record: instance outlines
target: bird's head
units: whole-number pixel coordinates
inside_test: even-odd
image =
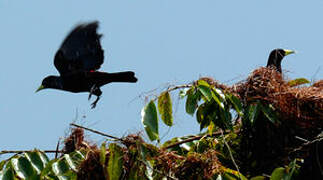
[[[62,88],[61,78],[57,76],[49,76],[45,78],[44,78],[41,85],[40,86],[36,91],[37,92],[43,89],[49,88],[53,88],[58,89]]]
[[[267,64],[267,67],[273,66],[274,67],[278,70],[277,71],[281,72],[281,62],[284,57],[290,54],[292,54],[296,52],[292,50],[282,49],[275,49],[273,50],[272,50],[269,56]]]

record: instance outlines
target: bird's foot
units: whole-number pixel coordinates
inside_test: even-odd
[[[90,100],[92,96],[92,94],[99,88],[95,85],[93,85],[90,90],[89,97],[88,95],[88,100]]]
[[[96,105],[100,98],[100,96],[97,96],[97,98],[91,105],[91,109],[93,109],[97,106]]]

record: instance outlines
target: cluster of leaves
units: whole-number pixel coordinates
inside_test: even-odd
[[[196,113],[196,119],[200,126],[200,131],[206,128],[208,133],[211,134],[220,129],[224,131],[228,130],[233,131],[236,122],[240,117],[244,122],[246,124],[253,124],[260,113],[264,113],[268,120],[275,124],[280,122],[277,120],[279,119],[274,107],[269,104],[265,104],[260,101],[243,105],[239,98],[229,92],[226,92],[211,85],[207,82],[201,79],[194,83],[191,87],[180,91],[180,96],[182,99],[186,97],[185,109],[187,114],[194,116]],[[142,109],[142,122],[148,136],[151,141],[158,140],[159,142],[158,115],[158,111],[162,121],[165,125],[172,127],[173,123],[172,100],[168,89],[159,95],[157,99],[157,106],[156,108],[155,102],[156,100],[152,100]]]
[[[106,143],[102,144],[99,152],[92,152],[98,154],[98,156],[91,156],[98,159],[85,159],[85,161],[91,161],[100,162],[100,168],[96,169],[87,168],[92,172],[86,172],[94,174],[103,173],[99,175],[104,179],[117,180],[119,179],[140,180],[178,179],[233,179],[240,179],[238,178],[246,179],[243,175],[236,171],[225,167],[220,164],[217,158],[217,154],[213,151],[205,151],[202,153],[197,153],[192,150],[184,156],[178,155],[177,153],[145,143],[139,138],[126,138],[123,142],[117,143],[110,143],[108,149],[106,149]],[[88,171],[86,170],[81,168],[81,171]]]
[[[106,157],[107,152],[106,147],[106,143],[104,143],[101,145],[100,152],[100,164],[101,164],[103,169],[104,175],[106,178],[107,179],[118,179],[121,177],[123,170],[123,152],[121,147],[114,143],[109,144],[109,151],[110,155],[108,161]]]
[[[243,115],[242,106],[241,102],[237,97],[233,95],[228,92],[223,92],[223,91],[212,86],[207,82],[203,80],[198,80],[189,88],[184,89],[180,93],[180,97],[183,98],[187,97],[186,99],[185,108],[187,113],[192,116],[196,113],[196,117],[197,121],[200,125],[200,130],[207,128],[208,133],[212,134],[212,133],[220,128],[223,130],[233,130],[234,123],[237,118]],[[142,122],[145,128],[146,132],[148,136],[151,141],[158,140],[159,142],[158,117],[157,108],[155,104],[155,100],[151,100],[142,110]],[[163,123],[168,126],[172,126],[173,124],[172,102],[170,93],[167,89],[164,93],[163,91],[158,98],[158,111],[161,117]]]
[[[303,161],[299,159],[294,159],[289,165],[285,167],[279,167],[274,170],[271,175],[271,179],[275,180],[276,179],[289,180],[293,179],[297,175],[300,168],[300,166],[296,163],[301,162]]]
[[[78,169],[79,164],[84,160],[85,156],[84,151],[76,151],[69,154],[64,154],[62,157],[51,160],[41,151],[36,150],[15,155],[8,159],[0,162],[0,180],[14,180],[19,179],[38,180],[42,179],[51,180],[57,180],[76,179],[76,173]]]
[[[119,179],[140,180],[175,179],[215,179],[232,180],[239,179],[246,180],[247,178],[238,172],[223,166],[215,159],[209,156],[216,157],[214,152],[206,151],[200,154],[192,153],[188,153],[186,157],[182,156],[166,151],[162,151],[158,148],[152,145],[144,143],[140,141],[136,141],[125,149],[122,145],[114,143],[109,144],[108,150],[105,143],[103,143],[99,152],[99,159],[94,160],[100,164],[104,174],[96,174],[103,179],[117,180]],[[0,180],[14,180],[18,179],[35,180],[75,180],[79,178],[77,175],[82,171],[79,167],[82,162],[87,160],[88,153],[95,153],[90,149],[84,149],[67,154],[59,158],[51,160],[41,151],[36,150],[22,154],[13,156],[9,159],[0,162]],[[271,175],[271,180],[290,180],[293,176],[299,170],[296,159],[288,165],[290,166],[276,168]],[[255,180],[259,180],[266,179],[262,175],[250,179]],[[205,178],[205,173],[211,173],[212,176]],[[91,169],[92,173],[97,173],[95,169]]]

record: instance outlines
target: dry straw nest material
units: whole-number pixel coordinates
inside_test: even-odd
[[[287,81],[282,76],[282,74],[271,68],[262,67],[253,71],[246,80],[230,86],[225,85],[213,80],[212,78],[204,77],[201,79],[206,81],[215,87],[232,93],[239,97],[244,104],[256,102],[258,100],[264,103],[273,105],[274,107],[280,114],[281,119],[294,123],[303,128],[323,128],[323,80],[320,80],[314,83],[310,86],[294,87],[289,86]]]
[[[236,84],[231,87],[226,87],[218,83],[213,83],[216,87],[227,90],[236,95],[245,103],[251,103],[259,100],[265,103],[272,104],[278,111],[281,115],[281,119],[284,120],[291,121],[304,128],[323,127],[323,80],[317,81],[312,86],[304,87],[292,87],[283,79],[282,74],[273,69],[262,67],[253,71],[245,81]]]
[[[74,150],[79,150],[83,148],[95,149],[96,147],[97,146],[93,143],[89,142],[84,139],[84,130],[80,128],[72,128],[71,130],[71,134],[67,137],[64,140],[64,146],[63,150],[64,154],[67,154],[76,151]]]

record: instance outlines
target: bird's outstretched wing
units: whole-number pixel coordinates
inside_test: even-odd
[[[81,24],[73,29],[63,42],[60,48],[56,53],[54,60],[54,65],[61,75],[76,71],[93,71],[99,69],[102,63],[103,63],[104,55],[100,42],[101,34],[97,34],[98,22],[96,21],[91,23]]]

